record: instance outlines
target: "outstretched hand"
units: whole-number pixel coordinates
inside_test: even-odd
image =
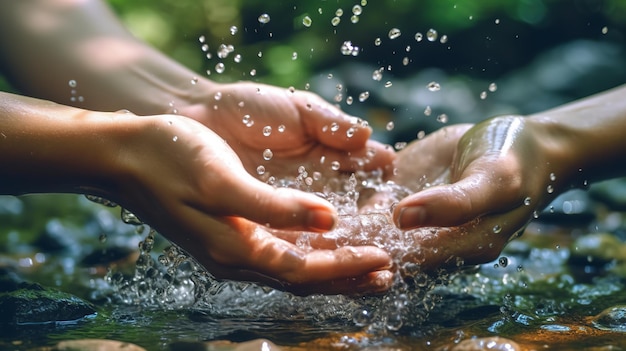
[[[338,171],[370,170],[388,167],[395,156],[391,148],[369,139],[372,131],[361,119],[347,115],[314,93],[248,82],[229,84],[211,84],[209,88],[203,89],[199,87],[199,96],[193,99],[197,102],[178,109],[180,114],[196,119],[225,139],[238,156],[249,173],[256,175],[258,166],[263,166],[265,178],[271,175],[280,178],[298,175],[298,170],[302,165],[309,174],[316,172],[332,177]]]
[[[418,262],[426,271],[441,267],[489,262],[497,257],[511,237],[522,230],[532,217],[533,211],[542,208],[565,184],[566,172],[548,146],[550,138],[529,120],[518,116],[495,117],[476,125],[457,125],[444,128],[418,141],[414,142],[400,152],[396,164],[395,182],[408,187],[415,193],[401,200],[394,209],[393,217],[397,226],[404,230],[414,230],[414,237],[420,248],[408,259]]]
[[[385,290],[391,282],[390,258],[384,251],[374,247],[344,247],[333,250],[313,247],[309,252],[299,248],[293,243],[271,235],[263,225],[278,228],[320,232],[332,229],[336,221],[336,212],[330,204],[314,195],[293,189],[275,188],[256,179],[245,170],[236,154],[219,136],[196,121],[175,115],[130,118],[133,138],[123,138],[127,144],[120,144],[115,152],[124,165],[121,179],[113,192],[105,196],[127,208],[191,254],[212,273],[218,277],[258,281],[299,293],[359,293]]]

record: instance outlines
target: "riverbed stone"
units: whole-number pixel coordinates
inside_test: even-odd
[[[267,339],[257,339],[238,343],[224,340],[220,340],[208,342],[179,342],[170,344],[170,351],[282,351],[283,349]]]
[[[485,350],[508,351],[517,351],[521,350],[520,346],[515,342],[511,340],[501,337],[487,337],[485,338],[477,338],[467,339],[462,341],[451,349],[453,351],[481,351]]]
[[[46,324],[69,322],[76,321],[86,317],[95,315],[96,311],[95,307],[90,303],[83,300],[71,294],[48,288],[45,288],[38,284],[26,283],[20,283],[18,290],[0,293],[0,325]]]
[[[60,342],[51,350],[56,351],[146,351],[145,349],[137,345],[130,343],[120,341],[103,339],[81,339],[79,340],[69,340]]]

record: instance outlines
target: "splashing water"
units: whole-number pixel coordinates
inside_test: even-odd
[[[422,324],[439,299],[433,288],[452,278],[444,275],[433,277],[421,272],[418,264],[406,262],[405,257],[418,253],[419,249],[413,239],[415,232],[398,230],[390,219],[393,205],[412,192],[392,182],[383,182],[381,172],[360,173],[349,175],[340,175],[326,181],[324,191],[317,193],[338,209],[339,221],[335,229],[322,235],[340,247],[347,245],[373,245],[388,251],[394,260],[396,272],[392,288],[383,296],[357,298],[340,295],[333,296],[315,295],[301,297],[252,283],[217,280],[191,257],[174,244],[155,257],[152,251],[156,233],[152,230],[139,245],[140,252],[133,277],[110,271],[106,278],[112,289],[114,300],[124,303],[171,309],[189,308],[217,317],[296,319],[317,322],[343,320],[365,328],[371,333],[399,330],[403,327]],[[308,191],[309,185],[302,178],[310,178],[303,168],[297,178],[276,180],[275,186],[286,187]],[[361,197],[373,192],[377,194],[376,202],[369,201],[367,207],[359,207]],[[304,232],[296,243],[305,250],[310,249],[307,238],[309,233]],[[314,176],[319,180],[320,174]]]

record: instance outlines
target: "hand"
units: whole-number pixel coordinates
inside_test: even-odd
[[[199,96],[194,98],[195,103],[177,109],[180,114],[196,119],[224,138],[240,158],[248,172],[257,176],[257,166],[262,165],[265,170],[265,179],[270,175],[280,178],[297,176],[299,167],[303,165],[310,176],[315,172],[332,177],[337,171],[372,170],[389,166],[395,156],[391,148],[369,139],[372,131],[360,119],[347,115],[318,96],[312,93],[247,82],[230,84],[212,84],[199,87]],[[271,150],[271,159],[264,158],[265,149]]]
[[[112,151],[123,166],[116,173],[118,180],[112,192],[101,194],[126,208],[187,251],[217,277],[258,281],[299,293],[355,293],[381,291],[389,287],[391,278],[389,257],[384,251],[374,247],[344,247],[333,250],[315,248],[306,252],[290,242],[271,235],[260,223],[274,227],[322,232],[332,228],[336,220],[336,213],[330,204],[314,195],[292,189],[276,188],[257,180],[246,172],[236,155],[220,137],[196,121],[176,115],[146,117],[124,116],[133,127],[121,128],[132,132]]]
[[[459,125],[444,128],[419,141],[415,141],[399,153],[394,181],[409,188],[415,193],[401,200],[394,209],[393,218],[398,227],[405,230],[412,230],[419,249],[404,259],[418,262],[426,271],[441,267],[483,263],[495,259],[512,236],[521,231],[532,217],[533,211],[542,208],[562,189],[569,179],[567,168],[553,147],[558,138],[554,135],[548,135],[540,125],[530,119],[516,116],[494,118],[473,126]]]

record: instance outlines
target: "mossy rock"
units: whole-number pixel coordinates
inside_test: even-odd
[[[38,284],[21,283],[17,290],[0,294],[0,325],[20,325],[43,324],[59,324],[75,322],[86,317],[95,315],[96,311],[95,307],[90,303],[83,300],[73,295],[53,289],[45,288]]]

